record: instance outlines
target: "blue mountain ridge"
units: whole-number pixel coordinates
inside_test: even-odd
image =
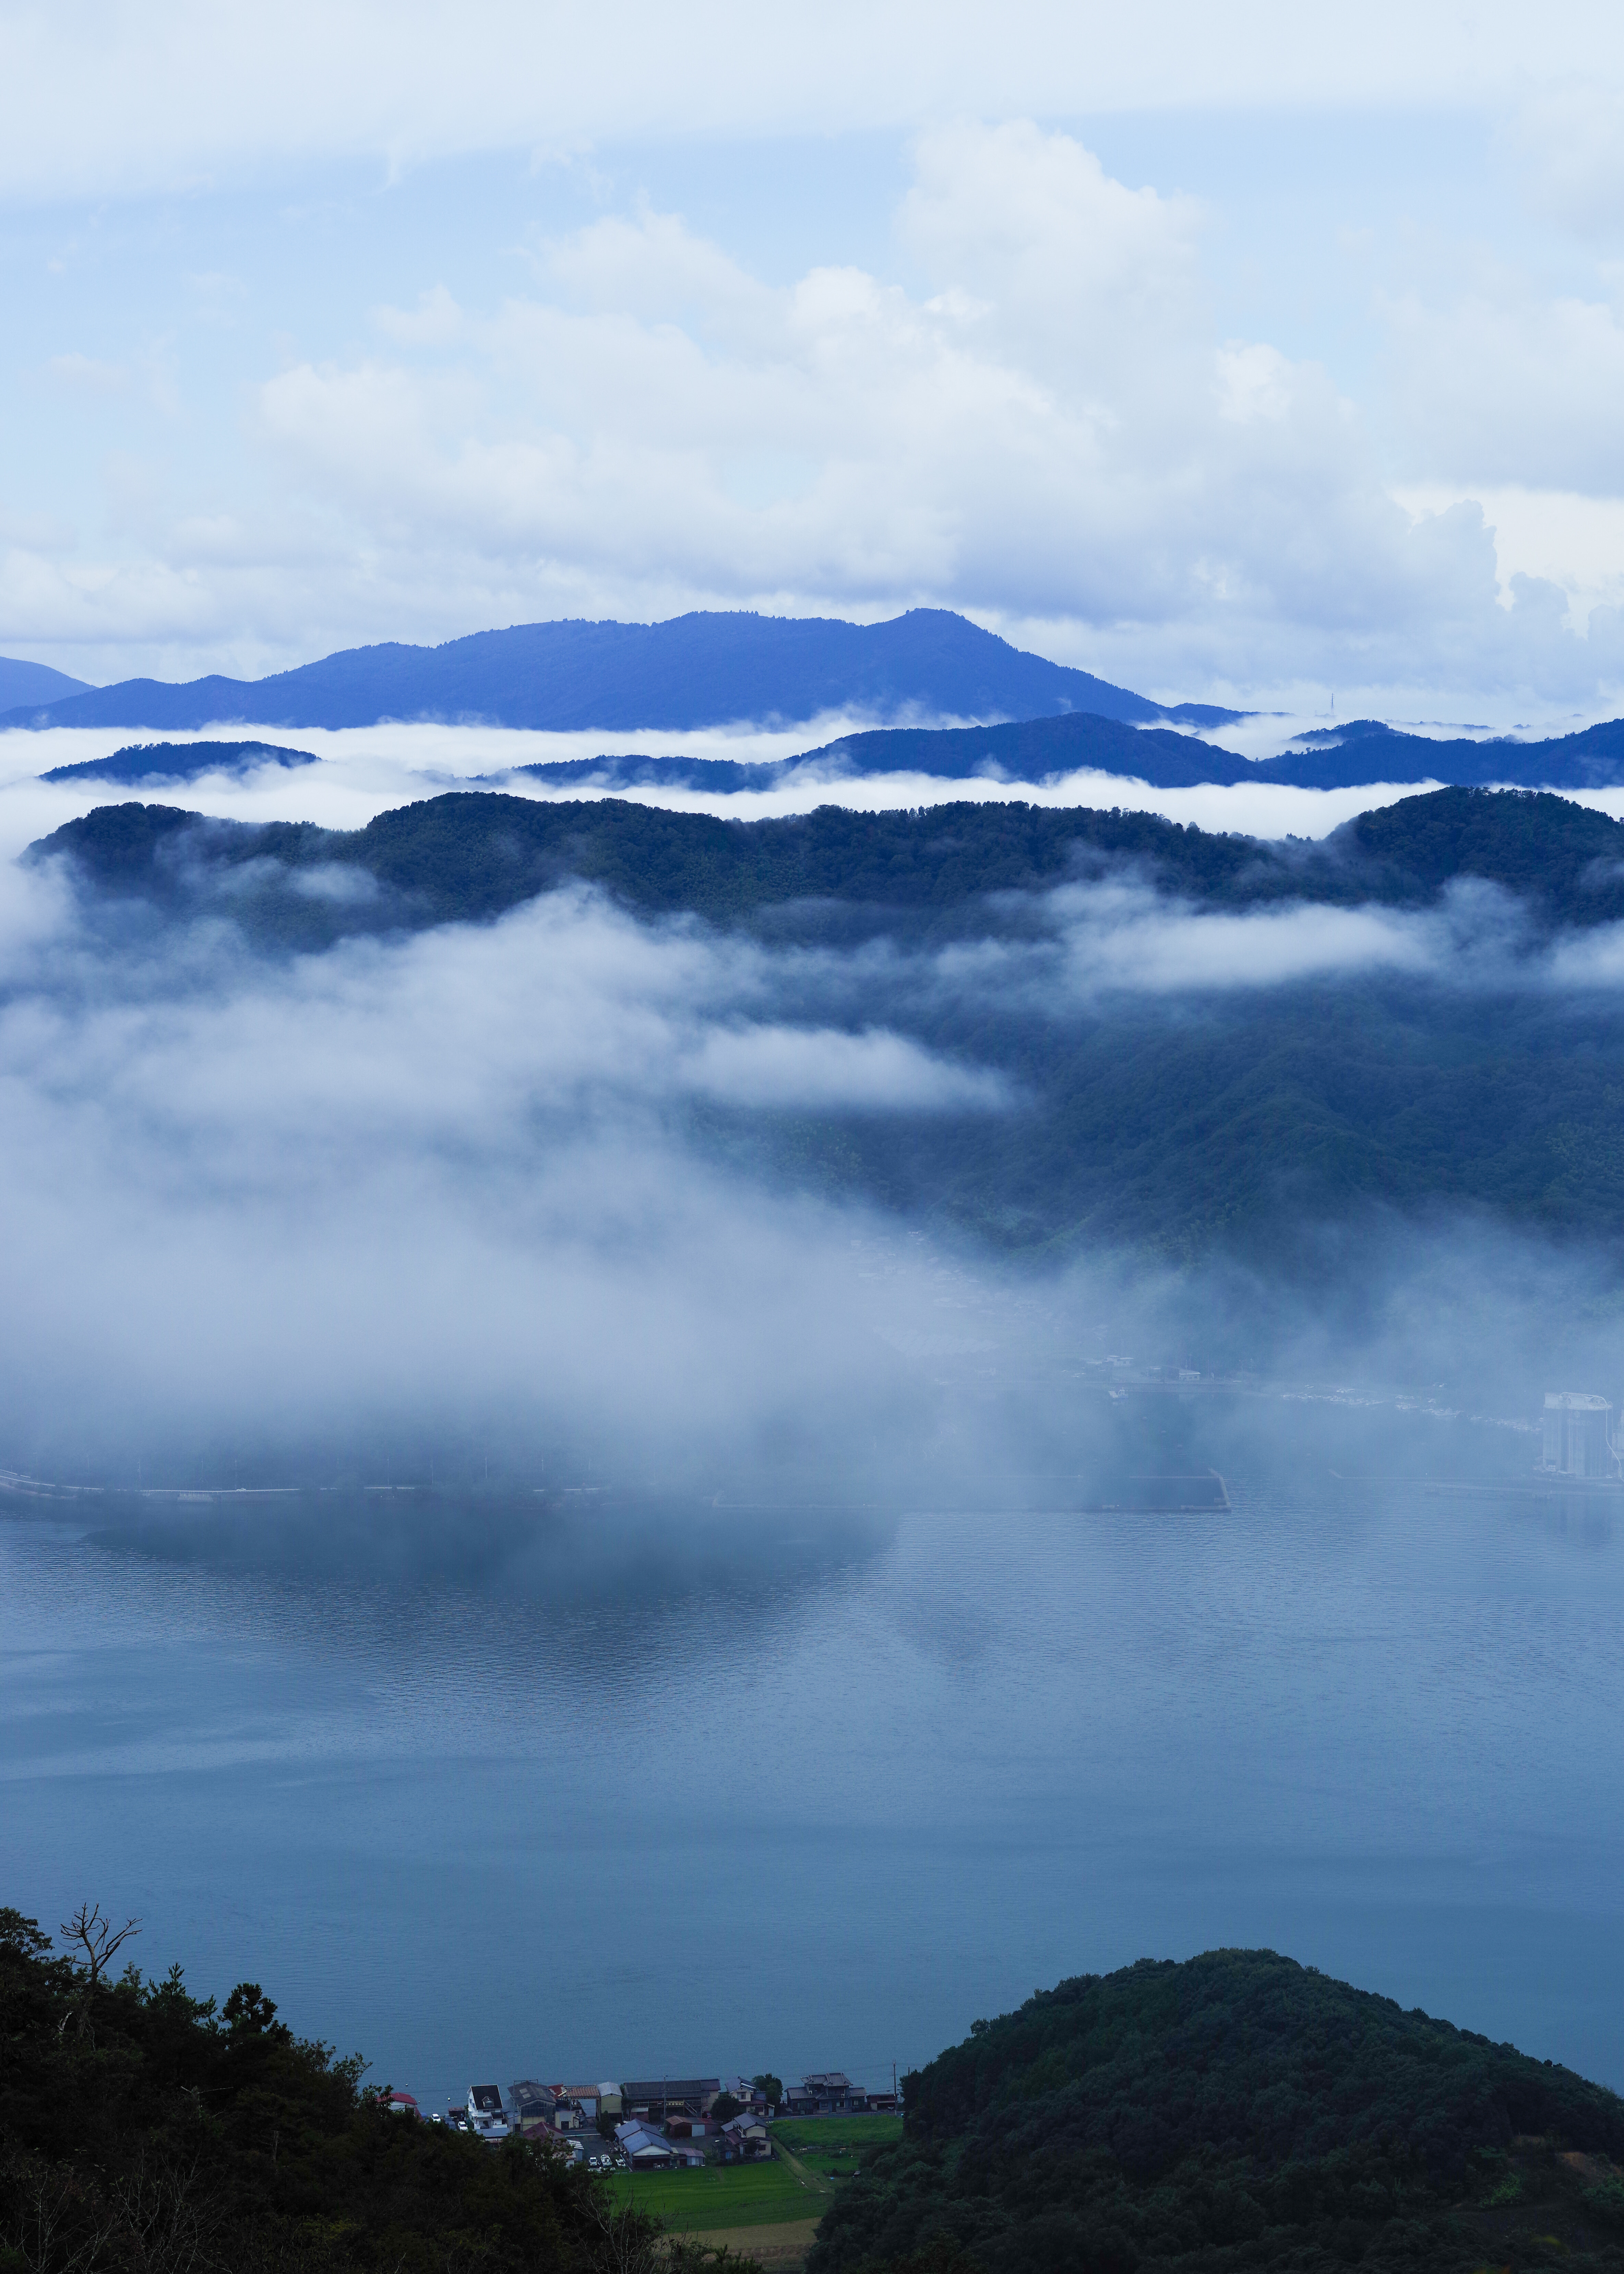
[[[14,708],[53,704],[92,691],[87,683],[44,665],[23,659],[0,657],[0,713],[9,713]]]
[[[0,715],[0,727],[136,727],[177,732],[228,721],[283,728],[341,728],[418,719],[536,729],[688,730],[744,720],[803,719],[841,708],[893,720],[918,715],[999,719],[1083,712],[1122,720],[1217,726],[1242,715],[1207,705],[1164,706],[1086,673],[1019,650],[949,610],[916,609],[883,624],[700,612],[655,624],[561,621],[477,633],[431,648],[392,644],[354,649],[253,682],[214,675],[180,685],[141,678],[56,700],[25,702]]]
[[[1393,730],[1375,722],[1351,722],[1341,742],[1294,749],[1271,760],[1255,762],[1192,735],[1079,712],[977,728],[881,730],[858,734],[779,762],[617,756],[530,764],[485,779],[530,779],[541,785],[613,791],[640,787],[683,788],[714,794],[770,790],[806,774],[828,781],[901,773],[959,780],[981,778],[1034,786],[1083,769],[1161,788],[1258,782],[1320,789],[1434,782],[1466,787],[1504,786],[1560,789],[1605,787],[1624,782],[1624,719],[1543,742],[1437,740]]]
[[[546,788],[616,793],[639,788],[684,789],[717,796],[771,790],[796,780],[825,783],[906,773],[952,781],[984,779],[1037,786],[1083,770],[1158,788],[1258,781],[1320,789],[1389,783],[1568,789],[1607,787],[1624,780],[1624,719],[1540,742],[1436,741],[1357,721],[1345,745],[1325,747],[1320,737],[1272,761],[1253,762],[1193,736],[1161,728],[1140,728],[1091,714],[1073,713],[988,727],[936,730],[907,728],[859,734],[782,761],[763,762],[625,754],[535,763],[468,779],[463,787],[500,787],[527,779]],[[104,782],[132,786],[194,780],[205,773],[244,773],[270,763],[290,769],[317,763],[312,753],[249,739],[242,742],[157,742],[128,746],[105,757],[53,768],[40,778],[54,783]]]
[[[62,765],[47,771],[38,779],[53,783],[103,781],[131,786],[159,782],[192,782],[207,774],[244,775],[269,764],[287,770],[319,763],[314,754],[256,741],[227,742],[202,741],[188,743],[160,742],[127,746],[105,757]]]

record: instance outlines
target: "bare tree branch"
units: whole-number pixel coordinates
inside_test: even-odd
[[[75,2172],[30,2158],[15,2157],[6,2169],[16,2208],[3,2231],[4,2240],[32,2274],[92,2274],[104,2262],[118,2221]]]
[[[86,1979],[72,2010],[78,2014],[78,2036],[82,2039],[89,2031],[94,1996],[112,1958],[126,1941],[141,1931],[141,1920],[129,1917],[122,1928],[115,1929],[109,1917],[102,1916],[99,1903],[92,1905],[82,1902],[71,1919],[58,1929],[66,1944],[78,1944],[84,1954]],[[65,2015],[58,2034],[64,2034],[70,2015]]]
[[[134,2168],[114,2189],[115,2202],[121,2215],[120,2253],[133,2274],[191,2274],[204,2263],[207,2244],[218,2223],[218,2213],[199,2203],[197,2193],[197,2161],[184,2165],[148,2155],[144,2146]]]

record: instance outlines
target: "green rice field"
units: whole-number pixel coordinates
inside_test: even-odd
[[[673,2232],[688,2233],[804,2220],[820,2216],[829,2199],[826,2190],[808,2186],[787,2163],[776,2155],[771,2161],[670,2172],[612,2175],[608,2182],[618,2198],[661,2218]]]
[[[690,2233],[789,2223],[819,2218],[841,2179],[859,2165],[866,2153],[902,2137],[899,2116],[859,2116],[812,2120],[786,2120],[770,2127],[776,2149],[771,2161],[638,2174],[613,2173],[607,2181],[617,2197],[662,2219],[673,2233]]]
[[[811,2173],[832,2181],[851,2175],[874,2150],[902,2138],[902,2119],[896,2115],[860,2115],[809,2120],[783,2120],[771,2126],[771,2137]]]

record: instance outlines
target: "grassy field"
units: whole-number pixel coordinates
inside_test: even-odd
[[[662,2219],[673,2233],[711,2233],[733,2229],[816,2220],[837,2189],[838,2180],[857,2167],[865,2153],[901,2137],[900,2117],[860,2116],[808,2120],[783,2120],[771,2127],[776,2151],[769,2162],[637,2174],[613,2174],[608,2182],[617,2196]]]
[[[893,2115],[860,2115],[812,2120],[783,2120],[771,2127],[771,2137],[809,2172],[830,2180],[849,2176],[872,2150],[902,2138],[902,2119]]]
[[[661,2218],[675,2233],[693,2233],[806,2220],[820,2215],[829,2197],[825,2189],[809,2186],[786,2161],[777,2156],[767,2162],[640,2174],[613,2174],[608,2182],[619,2198]]]

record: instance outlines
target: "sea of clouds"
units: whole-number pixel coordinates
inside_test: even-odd
[[[1086,770],[1035,784],[975,778],[957,781],[909,772],[838,779],[813,766],[767,790],[729,793],[648,787],[603,792],[578,782],[552,787],[518,768],[616,754],[778,763],[824,746],[868,722],[834,712],[790,728],[741,727],[683,733],[548,733],[421,723],[342,730],[234,729],[228,724],[162,738],[179,744],[252,733],[312,754],[320,764],[293,770],[270,764],[244,777],[211,775],[179,785],[149,784],[136,791],[101,781],[42,782],[46,771],[107,757],[121,748],[159,737],[124,727],[0,732],[0,853],[13,854],[68,821],[106,803],[136,796],[223,818],[305,820],[339,830],[361,827],[383,810],[477,783],[523,796],[574,800],[607,794],[628,802],[752,820],[810,811],[829,802],[861,810],[909,809],[966,800],[1142,810],[1205,829],[1269,838],[1321,838],[1357,813],[1415,794],[1426,785],[1378,783],[1323,792],[1265,781],[1166,788]],[[1289,717],[1249,722],[1210,738],[1246,755],[1274,755],[1302,722]],[[1624,788],[1563,793],[1614,817],[1624,815]]]
[[[1507,895],[1470,886],[1429,914],[1287,905],[1253,915],[1207,914],[1167,899],[1132,870],[1071,883],[1003,912],[998,934],[927,950],[884,937],[852,947],[771,945],[680,920],[640,922],[592,890],[564,888],[487,924],[347,942],[320,955],[261,958],[218,912],[172,929],[86,922],[63,871],[0,865],[0,1224],[11,1292],[0,1333],[7,1464],[93,1474],[237,1448],[365,1442],[398,1465],[479,1432],[531,1472],[704,1482],[771,1470],[871,1493],[944,1457],[964,1404],[951,1369],[966,1357],[1026,1390],[989,1417],[959,1464],[1036,1468],[1076,1460],[1075,1398],[1054,1374],[1110,1350],[1245,1349],[1296,1376],[1413,1383],[1458,1376],[1465,1350],[1515,1404],[1556,1321],[1605,1342],[1608,1259],[1451,1216],[1327,1233],[1323,1286],[1307,1292],[1231,1259],[1186,1269],[1116,1252],[1013,1261],[940,1224],[784,1169],[781,1156],[716,1132],[870,1116],[1019,1118],[1021,1088],[971,1054],[930,1043],[944,1005],[1066,1024],[1156,998],[1196,1016],[1221,993],[1380,973],[1448,987],[1617,990],[1624,945],[1612,930],[1539,944]],[[292,814],[346,826],[490,761],[514,739],[419,728],[323,739],[320,765],[177,792],[174,802],[246,819]],[[0,806],[5,854],[109,793],[41,785],[16,764],[89,755],[82,736],[9,737]],[[1191,793],[1143,800],[1191,817]],[[1276,791],[1278,822],[1314,794]],[[1314,832],[1350,808],[1322,798]]]

